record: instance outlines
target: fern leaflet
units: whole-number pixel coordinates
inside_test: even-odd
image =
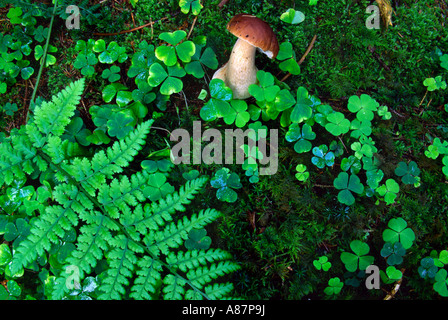
[[[128,169],[135,161],[136,155],[141,151],[152,124],[152,119],[140,124],[124,138],[116,141],[110,147],[86,151],[76,144],[63,139],[63,134],[81,98],[85,82],[81,79],[71,84],[63,91],[37,106],[30,122],[12,134],[0,144],[0,187],[20,181],[30,186],[47,189],[49,194],[45,201],[29,201],[33,204],[27,212],[36,216],[32,219],[30,234],[18,244],[9,267],[12,274],[18,273],[44,255],[58,249],[69,233],[77,232],[75,246],[65,258],[61,269],[50,268],[55,277],[53,288],[47,295],[52,299],[62,299],[71,293],[74,269],[77,283],[88,276],[94,276],[100,261],[104,261],[106,270],[101,274],[97,298],[102,299],[184,299],[223,298],[232,292],[232,283],[217,283],[217,278],[237,270],[239,266],[233,262],[230,254],[220,249],[198,250],[189,251],[183,246],[190,230],[204,227],[219,217],[220,213],[214,209],[206,208],[196,213],[191,213],[188,206],[207,182],[207,177],[200,177],[187,182],[176,191],[169,185],[164,174]],[[69,150],[76,150],[80,156],[71,158]]]

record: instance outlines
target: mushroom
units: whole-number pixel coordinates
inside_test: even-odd
[[[234,99],[245,99],[250,97],[248,90],[249,85],[258,83],[256,77],[258,69],[255,65],[255,54],[257,48],[271,59],[273,59],[277,56],[279,49],[278,41],[271,27],[264,21],[252,15],[244,14],[238,14],[231,19],[227,25],[227,29],[238,38],[233,48],[228,62],[222,67],[216,71],[213,77],[224,81],[228,87],[232,89]]]

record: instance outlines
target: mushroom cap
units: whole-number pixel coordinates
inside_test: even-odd
[[[279,45],[275,34],[270,26],[264,21],[252,15],[244,14],[238,14],[231,19],[227,24],[227,28],[231,33],[239,38],[248,42],[259,49],[270,58],[274,59],[277,55],[279,51]]]

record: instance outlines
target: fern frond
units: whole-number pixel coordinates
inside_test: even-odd
[[[189,218],[185,216],[177,222],[172,222],[168,225],[166,225],[164,229],[159,231],[151,231],[145,236],[144,241],[149,251],[158,256],[160,250],[163,254],[168,254],[169,249],[179,247],[188,237],[188,232],[194,228],[201,228],[218,218],[220,216],[220,212],[214,209],[209,208],[205,210],[201,210],[198,214],[194,214]]]
[[[58,164],[62,162],[65,158],[65,153],[63,148],[61,147],[63,143],[60,137],[51,135],[48,138],[47,143],[44,147],[44,152],[48,155],[49,155],[51,159],[54,164]],[[67,140],[64,142],[68,142]]]
[[[114,174],[122,172],[122,168],[127,166],[145,143],[145,139],[153,122],[152,119],[141,124],[133,131],[128,134],[124,139],[117,141],[110,147],[104,151],[102,150],[96,153],[93,157],[91,161],[85,158],[81,159],[77,158],[73,160],[72,164],[64,164],[62,168],[67,172],[87,190],[91,196],[95,196],[95,190],[97,190],[106,182],[106,178],[112,178]]]
[[[226,260],[232,258],[231,254],[226,251],[219,249],[210,249],[206,250],[199,250],[185,251],[187,252],[180,251],[176,253],[170,252],[166,260],[170,267],[173,267],[187,273],[188,270],[196,268],[209,262],[217,261],[222,260]]]
[[[76,107],[80,100],[82,92],[84,91],[85,79],[84,78],[72,83],[66,88],[56,95],[53,95],[50,102],[44,102],[39,106],[37,106],[34,112],[34,121],[40,132],[47,136],[50,133],[55,136],[61,136],[64,132],[65,127],[69,124],[71,118],[74,114]]]
[[[126,290],[125,286],[129,285],[129,278],[132,278],[134,267],[137,261],[137,258],[134,252],[143,252],[138,246],[132,246],[132,241],[126,238],[123,234],[112,239],[110,242],[115,248],[106,256],[109,263],[109,268],[106,276],[103,280],[99,290],[103,292],[98,298],[99,299],[107,300],[114,299],[120,299],[122,295],[124,295]]]
[[[130,213],[130,206],[135,207],[141,202],[147,200],[142,191],[148,180],[149,174],[146,172],[140,173],[140,172],[131,176],[131,180],[126,176],[122,176],[121,179],[114,179],[110,185],[104,184],[100,186],[97,198],[99,202],[105,207],[111,217],[116,219],[122,216],[127,217]],[[128,215],[124,214],[128,212]]]
[[[239,269],[240,267],[239,265],[231,261],[222,261],[213,264],[209,267],[205,266],[188,271],[187,277],[194,286],[200,289],[207,283],[218,277],[226,274],[231,273]]]
[[[206,286],[204,289],[205,293],[209,299],[213,300],[217,300],[222,298],[226,296],[232,292],[234,288],[233,284],[228,282],[226,283],[215,283],[212,285]]]
[[[237,269],[237,265],[229,262],[231,255],[220,249],[186,251],[178,250],[184,243],[191,228],[202,228],[219,217],[220,213],[213,209],[205,209],[191,215],[183,215],[180,219],[174,214],[186,211],[186,207],[206,183],[207,177],[202,177],[187,182],[174,193],[163,174],[158,173],[138,172],[132,175],[120,175],[143,147],[153,120],[146,121],[110,147],[96,152],[92,157],[84,157],[69,141],[62,138],[65,128],[69,123],[82,94],[85,82],[82,78],[48,101],[37,106],[33,117],[28,124],[15,131],[0,144],[0,186],[19,180],[35,184],[39,173],[45,173],[45,186],[51,194],[42,201],[32,200],[38,207],[39,214],[32,219],[30,233],[27,238],[19,242],[9,266],[11,273],[16,273],[59,244],[73,230],[77,230],[76,247],[65,260],[63,268],[51,269],[56,278],[49,296],[54,299],[63,299],[72,288],[73,275],[69,270],[76,270],[77,281],[94,272],[99,260],[107,260],[107,270],[101,275],[98,299],[121,299],[126,296],[136,299],[164,298],[169,299],[185,299],[220,298],[227,294],[231,287],[228,283],[221,285],[213,283],[216,278]],[[74,154],[78,154],[77,158],[67,159]],[[30,212],[35,211],[34,203],[30,208]]]
[[[129,221],[127,225],[129,228],[133,228],[142,234],[146,234],[150,230],[156,230],[165,224],[165,222],[172,221],[172,214],[177,211],[185,211],[184,205],[189,204],[194,197],[203,187],[207,181],[207,177],[202,177],[189,181],[184,185],[180,187],[179,191],[170,194],[156,202],[145,205],[144,210],[140,215],[134,214],[134,222]]]
[[[32,160],[36,155],[36,150],[23,135],[15,135],[10,141],[6,141],[0,144],[0,187],[4,184],[10,185],[14,179],[21,180],[25,179],[26,175],[35,171],[32,165]]]
[[[182,299],[184,294],[185,294],[185,290],[186,280],[183,278],[172,274],[168,274],[163,280],[163,284],[165,285],[163,288],[163,298],[166,300],[180,300]]]
[[[150,300],[157,290],[160,285],[162,276],[161,274],[162,270],[162,265],[159,260],[153,259],[148,256],[145,256],[136,263],[140,269],[136,272],[137,276],[131,289],[130,297],[137,300]]]
[[[42,215],[32,223],[30,234],[25,240],[21,241],[14,256],[14,259],[10,267],[12,272],[17,272],[46,251],[50,250],[51,243],[58,243],[60,238],[63,238],[68,230],[77,225],[78,221],[78,217],[75,212],[71,209],[71,200],[65,196],[64,192],[69,192],[73,195],[78,192],[74,186],[70,186],[55,187],[54,195],[56,200],[65,206],[58,205],[48,206]]]

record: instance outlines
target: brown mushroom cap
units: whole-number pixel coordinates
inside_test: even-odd
[[[246,14],[238,14],[231,19],[227,25],[227,29],[235,36],[248,42],[254,46],[257,47],[270,58],[273,59],[277,56],[279,49],[279,45],[275,34],[270,26],[264,21],[254,16]]]

